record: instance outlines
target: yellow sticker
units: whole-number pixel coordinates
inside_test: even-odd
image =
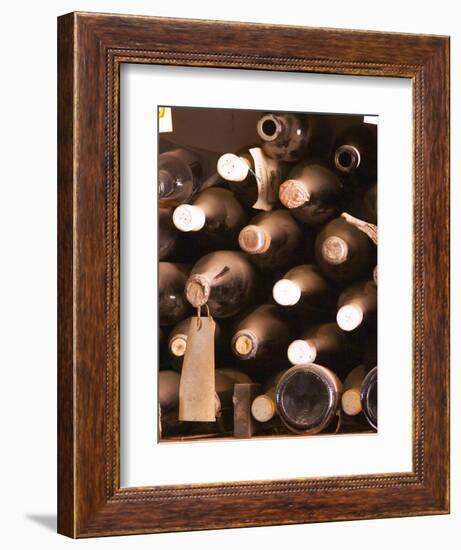
[[[158,107],[158,125],[160,133],[167,132],[173,132],[172,109],[169,107]]]

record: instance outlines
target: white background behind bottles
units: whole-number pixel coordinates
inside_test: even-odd
[[[411,32],[452,34],[452,121],[452,151],[460,151],[461,33],[457,3],[449,0],[404,3],[398,0],[378,4],[365,1],[339,1],[302,3],[296,0],[256,2],[237,0],[230,2],[196,2],[173,0],[163,3],[146,0],[50,0],[46,3],[18,2],[3,5],[4,27],[0,38],[4,52],[0,109],[1,113],[2,167],[0,211],[2,263],[0,291],[1,355],[2,388],[0,402],[2,449],[0,456],[2,492],[1,506],[2,528],[2,546],[9,549],[24,548],[147,548],[226,548],[263,546],[267,549],[300,545],[314,547],[354,549],[363,544],[379,550],[394,546],[423,549],[458,548],[461,519],[461,409],[459,405],[461,350],[461,340],[457,335],[461,329],[459,281],[461,276],[459,255],[461,226],[455,207],[452,224],[453,315],[452,376],[453,397],[452,416],[452,515],[370,521],[115,538],[74,542],[55,534],[56,454],[56,148],[56,52],[55,41],[56,16],[76,9],[96,11],[213,19],[245,20],[259,22]],[[452,205],[461,204],[459,155],[452,154]]]

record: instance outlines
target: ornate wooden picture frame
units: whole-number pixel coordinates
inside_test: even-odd
[[[58,162],[59,299],[58,326],[58,532],[71,537],[90,537],[127,534],[437,514],[449,513],[449,41],[448,37],[129,16],[73,13],[59,17]],[[413,472],[376,475],[144,487],[120,487],[119,230],[119,102],[120,66],[125,63],[374,76],[404,77],[412,80],[413,92],[414,279],[413,290]]]

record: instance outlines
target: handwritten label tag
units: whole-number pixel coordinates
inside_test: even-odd
[[[184,357],[179,390],[179,421],[213,422],[216,420],[215,375],[215,356],[214,352],[215,330],[215,322],[212,317],[193,317],[190,323],[186,351]]]

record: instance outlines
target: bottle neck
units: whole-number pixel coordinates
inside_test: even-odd
[[[280,118],[275,115],[271,114],[267,114],[260,119],[257,124],[257,132],[260,137],[263,141],[269,142],[274,141],[278,138],[284,134],[285,126],[283,122]]]
[[[158,186],[159,198],[173,200],[179,202],[183,202],[189,199],[197,190],[199,180],[198,175],[199,164],[196,162],[187,162],[187,159],[182,155],[180,150],[160,154],[159,161]]]
[[[251,406],[251,411],[252,415],[257,421],[262,422],[267,422],[275,416],[277,411],[275,401],[272,395],[268,394],[262,394],[254,399]]]
[[[300,339],[298,340],[294,340],[289,346],[287,351],[288,359],[293,365],[297,365],[313,363],[315,362],[317,355],[317,349],[314,342],[310,340],[304,340]]]
[[[241,359],[247,360],[255,357],[258,351],[258,345],[259,347],[258,339],[255,333],[248,329],[244,329],[235,333],[232,339],[232,348],[235,354]]]
[[[357,304],[346,304],[339,309],[337,313],[337,323],[339,327],[343,330],[347,332],[353,331],[361,325],[364,319],[364,312],[361,306]]]
[[[218,159],[217,168],[218,173],[224,180],[234,182],[242,182],[247,178],[252,167],[250,160],[245,157],[236,155],[231,153],[228,153],[223,155]]]
[[[187,334],[177,334],[172,337],[169,343],[169,348],[171,353],[176,357],[183,357],[185,353],[187,346]]]
[[[295,282],[289,279],[281,279],[276,282],[273,288],[273,297],[276,302],[280,305],[287,306],[293,306],[297,304],[301,299],[302,291],[299,285]]]
[[[287,180],[280,186],[279,195],[280,200],[285,207],[289,209],[295,209],[310,204],[311,198],[310,194],[302,180],[292,179]]]
[[[205,275],[199,274],[195,274],[190,277],[186,285],[186,297],[190,304],[194,307],[200,307],[206,304],[210,296],[211,289],[211,285],[209,279]]]
[[[361,155],[359,150],[356,146],[346,144],[341,146],[336,149],[334,159],[335,167],[340,171],[347,174],[351,172],[359,167],[361,163]]]
[[[175,194],[181,193],[183,187],[183,183],[181,179],[175,178],[173,176],[169,171],[160,169],[158,178],[158,191],[160,199],[174,197]]]
[[[269,249],[272,240],[270,234],[260,226],[256,225],[248,225],[241,230],[238,239],[240,248],[249,254],[263,254]]]
[[[326,262],[332,265],[339,265],[345,263],[348,259],[350,255],[349,247],[346,241],[342,238],[338,236],[330,236],[323,241],[321,251],[322,256]]]
[[[184,232],[199,231],[205,226],[207,220],[205,211],[199,206],[186,204],[182,204],[175,209],[173,215],[173,223],[177,229]]]

